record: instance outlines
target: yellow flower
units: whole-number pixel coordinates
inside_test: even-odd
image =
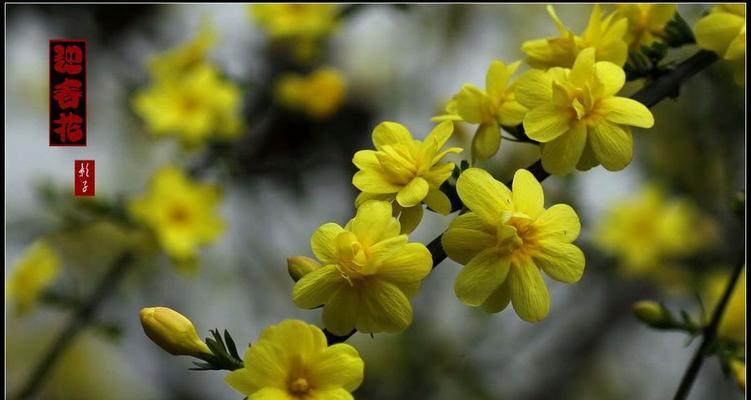
[[[597,246],[613,255],[620,260],[622,270],[626,275],[660,281],[659,275],[670,273],[670,269],[664,263],[696,253],[711,244],[714,237],[711,223],[690,203],[683,199],[668,200],[660,188],[653,185],[648,185],[632,198],[615,203],[607,210],[594,230],[594,241]]]
[[[336,26],[339,8],[333,4],[256,4],[249,6],[250,18],[255,22],[273,38],[278,39],[301,38],[309,38],[316,39],[328,35]]]
[[[353,162],[360,170],[353,177],[353,185],[362,191],[355,202],[358,206],[369,199],[394,201],[394,215],[399,215],[403,233],[411,232],[421,220],[423,210],[421,204],[424,203],[436,212],[446,215],[451,211],[450,199],[439,188],[451,175],[454,169],[454,164],[449,162],[440,163],[447,154],[461,152],[462,149],[454,147],[441,151],[453,132],[453,124],[448,120],[437,125],[423,141],[415,140],[405,126],[394,122],[383,122],[373,129],[372,137],[376,150],[360,150],[354,155]]]
[[[486,77],[486,89],[482,90],[473,85],[467,84],[456,94],[447,106],[447,114],[435,117],[432,121],[462,121],[480,125],[474,137],[472,144],[473,156],[481,160],[490,158],[498,151],[501,139],[500,126],[515,126],[521,123],[527,110],[515,100],[514,84],[510,83],[510,78],[520,65],[519,60],[507,66],[503,61],[494,60],[488,69]]]
[[[225,380],[228,385],[252,400],[342,400],[353,399],[351,393],[363,382],[364,364],[355,348],[344,343],[327,346],[326,337],[319,328],[298,320],[286,320],[276,325],[273,325],[263,330],[258,341],[248,348],[244,355],[244,368],[229,373]]]
[[[594,5],[588,24],[582,35],[576,35],[566,28],[555,12],[552,6],[548,6],[547,10],[561,36],[527,41],[522,44],[522,51],[526,53],[528,57],[527,62],[535,68],[567,67],[571,68],[580,52],[589,47],[595,47],[596,61],[608,61],[620,66],[624,65],[628,56],[628,45],[624,39],[628,26],[627,20],[614,11],[602,20],[601,11],[599,5]]]
[[[296,74],[286,74],[280,77],[275,87],[275,99],[281,104],[290,109],[304,112],[312,118],[321,119],[328,117],[338,111],[344,99],[346,91],[346,84],[342,76],[337,70],[330,68],[321,68],[306,77]]]
[[[746,298],[745,281],[745,266],[738,280],[737,281],[719,324],[717,331],[718,338],[742,344],[745,343],[745,334],[746,312],[745,302]],[[725,289],[730,276],[726,273],[714,273],[707,278],[705,292],[709,311],[715,309]]]
[[[153,342],[172,355],[183,355],[198,356],[202,354],[213,354],[204,341],[199,338],[195,327],[191,321],[181,314],[169,308],[163,307],[150,307],[141,309],[139,315],[145,333]]]
[[[736,83],[742,84],[745,79],[745,47],[746,37],[745,33],[746,27],[745,4],[725,4],[713,7],[710,13],[698,21],[695,26],[695,35],[697,44],[700,48],[713,51],[725,60],[730,61],[734,67]]]
[[[229,81],[221,77],[219,71],[210,64],[202,63],[170,78],[158,79],[150,87],[137,91],[133,100],[133,106],[136,113],[145,120],[151,133],[158,135],[177,135],[185,146],[194,147],[212,139],[224,140],[238,137],[242,124],[240,119],[241,107],[241,96],[239,88]]]
[[[634,3],[630,4],[618,4],[618,11],[628,19],[628,30],[625,39],[631,49],[638,49],[642,45],[649,46],[654,42],[661,39],[664,34],[665,27],[675,14],[677,9],[676,4],[656,4]]]
[[[16,301],[16,310],[19,315],[30,311],[35,307],[42,292],[59,275],[60,259],[57,253],[46,243],[42,241],[37,241],[29,247],[11,269],[11,274],[6,284],[7,295]]]
[[[625,74],[620,67],[610,62],[603,61],[595,62],[595,48],[587,48],[578,55],[572,69],[552,68],[546,72],[539,70],[528,71],[518,79],[516,92],[518,101],[531,110],[524,117],[523,125],[527,136],[542,143],[542,164],[546,171],[558,175],[566,175],[575,168],[587,170],[601,163],[607,170],[616,171],[625,168],[632,160],[633,142],[630,126],[648,128],[653,126],[654,120],[650,111],[638,101],[614,95],[624,86]]]
[[[166,167],[159,170],[151,180],[149,193],[131,201],[129,205],[129,212],[137,220],[152,228],[160,245],[168,255],[180,262],[190,261],[195,257],[198,246],[215,240],[225,228],[217,213],[216,208],[221,196],[218,186],[204,185],[193,182],[179,169],[172,167]]]
[[[154,79],[170,79],[180,75],[194,66],[204,63],[206,60],[206,55],[209,50],[216,42],[216,35],[213,26],[209,24],[205,19],[200,30],[196,37],[191,41],[177,48],[169,50],[162,54],[155,57],[150,61],[149,66],[150,71]]]
[[[583,273],[585,261],[582,251],[572,243],[579,235],[580,223],[575,211],[569,205],[557,204],[545,210],[542,187],[532,174],[525,170],[517,170],[511,190],[482,169],[470,168],[461,173],[457,183],[457,191],[463,203],[470,211],[453,220],[442,238],[442,244],[448,256],[453,260],[464,265],[455,282],[454,288],[457,296],[465,305],[480,306],[487,312],[500,312],[511,302],[516,313],[525,321],[534,322],[542,320],[549,313],[550,297],[542,276],[541,270],[555,280],[566,283],[578,282]]]
[[[421,282],[431,270],[432,258],[426,247],[419,243],[408,243],[408,236],[400,233],[400,223],[392,215],[392,207],[388,202],[372,200],[364,203],[357,209],[356,216],[343,228],[334,222],[321,225],[313,234],[311,240],[312,251],[324,266],[303,276],[293,288],[293,300],[298,306],[304,308],[313,308],[324,305],[323,320],[325,328],[339,336],[347,334],[355,328],[362,333],[401,332],[412,322],[412,308],[409,300],[418,290]]]

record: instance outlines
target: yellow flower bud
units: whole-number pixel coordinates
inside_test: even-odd
[[[670,326],[670,317],[666,313],[663,307],[657,302],[646,300],[635,302],[632,308],[634,314],[639,320],[652,327],[657,328],[664,328]]]
[[[288,271],[291,278],[296,282],[304,276],[309,273],[319,268],[320,268],[321,264],[314,260],[308,257],[302,256],[294,256],[287,259],[288,263]]]
[[[163,349],[173,355],[183,355],[198,356],[201,354],[211,354],[211,351],[204,341],[200,339],[194,326],[191,321],[181,314],[169,308],[163,307],[149,307],[141,309],[140,314],[141,321],[144,331],[149,338]]]

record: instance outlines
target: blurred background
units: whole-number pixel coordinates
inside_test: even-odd
[[[144,336],[138,318],[138,309],[156,304],[177,309],[190,318],[204,337],[213,328],[228,329],[238,343],[253,342],[264,327],[290,317],[320,325],[320,311],[299,310],[290,299],[293,283],[286,271],[286,257],[310,254],[309,235],[324,222],[344,223],[353,215],[352,156],[356,150],[372,147],[370,132],[379,121],[399,121],[421,139],[432,127],[430,120],[465,82],[482,86],[490,60],[522,60],[521,42],[558,34],[543,5],[351,5],[317,48],[280,48],[243,5],[6,5],[6,282],[28,247],[42,235],[61,257],[60,275],[51,285],[53,294],[30,311],[19,314],[6,297],[7,393],[16,393],[71,313],[71,305],[90,292],[132,234],[114,218],[77,214],[70,171],[74,159],[96,159],[96,199],[111,205],[145,192],[152,172],[169,163],[195,169],[222,188],[221,215],[228,227],[218,239],[201,250],[194,274],[177,272],[167,256],[144,257],[102,305],[93,322],[54,365],[39,394],[41,399],[242,399],[222,381],[226,373],[188,371],[192,360],[164,353]],[[492,315],[463,306],[453,294],[453,283],[460,266],[447,259],[427,278],[414,300],[415,320],[403,334],[356,335],[349,342],[358,348],[366,364],[365,380],[354,396],[364,399],[663,399],[671,397],[699,341],[679,332],[655,331],[640,323],[630,312],[633,301],[650,298],[698,316],[702,312],[697,294],[711,305],[710,280],[728,275],[743,244],[744,231],[729,207],[733,194],[745,187],[744,89],[734,83],[728,65],[718,63],[685,83],[677,100],[666,100],[653,109],[656,123],[652,130],[634,130],[634,162],[618,174],[598,169],[545,180],[546,207],[559,202],[571,203],[582,218],[582,235],[577,242],[588,258],[584,278],[574,286],[547,281],[553,301],[549,317],[536,325],[523,322],[510,310]],[[133,106],[136,91],[151,84],[149,59],[194,40],[208,24],[216,37],[205,56],[241,91],[241,131],[234,140],[187,147],[172,138],[155,136]],[[48,38],[88,38],[88,147],[48,148]],[[276,85],[285,73],[309,74],[321,65],[337,70],[331,110],[312,110],[285,98]],[[725,377],[715,357],[705,362],[690,399],[732,399],[744,397],[731,378]],[[504,180],[539,157],[534,145],[504,141],[498,155],[480,165]],[[428,212],[411,240],[427,243],[444,230],[451,218]],[[556,12],[577,33],[584,28],[592,6],[559,4]],[[638,214],[663,225],[680,242],[674,251],[664,251],[660,235],[626,217]],[[679,5],[680,14],[691,26],[709,6]],[[458,125],[453,141],[468,150],[474,127]],[[690,56],[697,48],[689,46],[670,52],[677,61]],[[623,90],[629,94],[641,87],[637,80]]]

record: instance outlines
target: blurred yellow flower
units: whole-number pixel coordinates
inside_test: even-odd
[[[6,284],[7,296],[14,300],[16,308],[18,314],[27,313],[35,307],[43,290],[51,284],[59,274],[59,269],[61,262],[59,256],[50,245],[42,241],[37,241],[29,247],[11,269],[10,276]]]
[[[198,246],[215,240],[224,229],[224,224],[220,219],[217,212],[217,205],[221,197],[219,188],[213,185],[196,183],[191,180],[179,168],[165,167],[155,173],[150,183],[150,188],[148,193],[131,201],[128,206],[129,212],[135,219],[145,224],[153,230],[160,245],[166,253],[178,262],[178,266],[189,265],[196,255]]]
[[[139,316],[145,333],[153,342],[172,355],[183,355],[198,356],[202,354],[213,354],[208,346],[198,335],[195,327],[191,321],[181,314],[169,308],[163,307],[148,307],[140,310]]]
[[[323,305],[323,320],[325,328],[337,335],[346,335],[354,329],[367,333],[403,331],[412,321],[412,308],[409,300],[418,290],[422,281],[431,271],[432,256],[422,243],[408,243],[408,236],[400,233],[400,223],[392,215],[392,207],[388,202],[372,200],[364,203],[357,209],[356,216],[343,228],[334,222],[321,225],[313,234],[311,240],[312,251],[324,266],[305,275],[294,285],[293,300],[300,307],[309,309]]]
[[[167,51],[162,54],[156,56],[149,62],[149,69],[153,79],[170,79],[178,76],[193,67],[207,61],[206,56],[208,51],[216,42],[216,34],[213,26],[208,23],[208,20],[204,20],[198,33],[193,40],[179,47]]]
[[[275,86],[274,93],[276,101],[289,109],[303,112],[312,118],[321,119],[328,117],[337,112],[342,105],[346,92],[346,83],[340,72],[332,68],[320,68],[307,76],[289,73],[281,76]]]
[[[225,140],[237,137],[241,131],[241,94],[239,88],[229,80],[222,78],[219,71],[213,65],[202,63],[170,78],[158,79],[149,87],[137,91],[133,99],[134,110],[147,124],[150,132],[156,135],[174,135],[179,137],[185,146],[194,147],[202,144],[211,139]]]
[[[303,4],[255,4],[249,6],[250,17],[260,27],[267,32],[270,37],[283,39],[294,38],[309,38],[318,39],[331,33],[336,26],[338,13],[338,6],[334,4]]]
[[[700,48],[713,51],[723,59],[731,62],[735,71],[735,81],[742,85],[745,80],[745,58],[746,28],[745,4],[739,3],[737,4],[724,4],[713,7],[710,13],[698,21],[695,26],[695,35],[697,44]]]
[[[641,278],[657,279],[660,274],[670,272],[662,270],[666,263],[695,253],[712,244],[714,237],[713,225],[687,200],[680,199],[668,200],[662,190],[654,185],[647,185],[632,198],[613,203],[595,226],[593,236],[596,245],[619,259],[622,271],[626,275]]]
[[[625,39],[631,49],[638,49],[642,45],[648,46],[659,39],[663,36],[665,27],[675,14],[678,7],[674,4],[660,4],[632,3],[630,4],[618,4],[618,11],[628,19],[628,30]]]
[[[276,325],[273,325],[263,330],[258,341],[248,348],[244,355],[244,367],[229,373],[225,379],[227,384],[250,399],[281,400],[342,400],[353,399],[351,393],[359,387],[362,382],[364,373],[364,364],[355,348],[342,342],[328,347],[325,336],[319,328],[297,320],[286,320]]]
[[[515,126],[521,123],[527,109],[515,100],[514,84],[510,82],[510,78],[519,67],[520,61],[508,65],[498,60],[494,60],[488,69],[486,77],[486,86],[485,91],[471,84],[465,84],[448,105],[446,109],[447,114],[437,116],[431,120],[439,122],[444,120],[455,121],[462,121],[480,125],[473,139],[472,146],[472,155],[478,159],[485,160],[495,155],[499,148],[501,140],[500,126]]]
[[[628,56],[628,46],[624,38],[627,32],[628,26],[628,21],[616,12],[611,13],[602,20],[600,5],[594,5],[587,27],[581,35],[576,35],[566,28],[555,12],[553,6],[547,6],[547,10],[561,36],[526,41],[522,45],[522,51],[528,55],[527,61],[532,67],[544,69],[555,67],[562,67],[571,68],[579,53],[589,47],[595,47],[595,56],[597,61],[608,61],[620,66],[624,65]]]
[[[465,305],[480,306],[487,312],[500,312],[511,302],[516,313],[525,321],[536,322],[545,318],[550,309],[550,297],[540,270],[555,280],[566,283],[576,283],[583,274],[585,259],[581,250],[571,242],[579,236],[580,226],[579,218],[569,205],[557,204],[545,210],[542,186],[528,170],[517,170],[511,190],[482,169],[470,168],[461,173],[457,183],[457,191],[463,203],[470,211],[454,219],[441,239],[443,247],[450,258],[464,266],[457,277],[454,287],[457,296]]]
[[[745,266],[741,275],[737,281],[719,324],[717,332],[720,339],[726,340],[742,344],[745,343],[746,313]],[[729,279],[729,274],[725,273],[712,273],[706,280],[705,297],[709,310],[715,309],[725,289]]]
[[[272,42],[282,44],[290,48],[297,61],[307,62],[317,55],[322,40],[333,32],[338,23],[339,6],[335,4],[255,4],[249,6],[249,13],[251,20],[267,33]]]
[[[523,125],[527,136],[542,143],[542,164],[546,171],[558,175],[566,175],[575,168],[587,170],[601,163],[607,170],[616,171],[625,168],[632,160],[633,142],[630,126],[648,128],[653,126],[654,119],[649,109],[639,102],[628,98],[615,96],[625,83],[625,73],[620,67],[610,62],[603,61],[595,62],[595,48],[587,48],[578,55],[572,69],[552,67],[549,71],[531,70],[523,74],[517,82],[516,96],[519,102],[531,110],[524,117]]]
[[[422,219],[422,202],[439,214],[447,215],[452,210],[449,198],[438,187],[451,176],[454,169],[454,163],[441,161],[447,154],[462,152],[461,148],[453,147],[441,151],[453,132],[453,122],[445,121],[438,124],[423,141],[415,140],[405,126],[394,122],[383,122],[374,128],[372,137],[376,150],[361,150],[354,155],[353,162],[360,170],[353,177],[353,185],[363,192],[356,199],[356,206],[370,199],[394,201],[394,211],[399,217],[403,233],[410,233]]]

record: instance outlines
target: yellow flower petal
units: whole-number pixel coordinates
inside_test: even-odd
[[[515,209],[522,212],[535,219],[544,211],[544,197],[542,187],[535,177],[528,171],[524,169],[520,169],[515,172],[512,187],[512,199]]]
[[[654,117],[647,107],[635,100],[623,97],[609,97],[601,100],[598,107],[599,113],[607,120],[617,124],[628,125],[645,128],[651,128],[654,124]]]
[[[700,48],[713,51],[719,55],[724,55],[730,44],[738,35],[745,24],[745,19],[737,15],[721,12],[711,13],[698,21],[695,26],[695,35],[697,44]]]
[[[473,212],[491,224],[495,224],[499,222],[503,211],[510,211],[512,206],[511,199],[511,192],[507,187],[493,178],[487,171],[477,168],[469,168],[460,175],[457,182],[457,191],[459,196],[463,203]]]
[[[378,272],[378,276],[393,283],[419,282],[423,279],[430,273],[432,265],[432,257],[426,246],[420,243],[409,243],[405,245],[383,263]]]
[[[455,294],[464,304],[472,306],[479,306],[486,301],[492,292],[502,284],[508,275],[510,262],[508,257],[500,253],[497,248],[489,248],[484,250],[471,259],[469,263],[462,268],[456,279],[454,287]]]
[[[500,115],[497,122],[504,126],[516,126],[522,123],[524,117],[528,111],[528,109],[515,100],[508,100],[503,102],[499,110]]]
[[[400,235],[383,240],[381,240],[369,247],[370,259],[370,265],[379,266],[392,256],[407,244],[408,240],[407,235],[401,234]]]
[[[610,62],[603,61],[595,63],[595,75],[597,79],[603,86],[603,90],[600,96],[607,98],[615,95],[621,90],[625,83],[625,73],[623,69],[617,65]]]
[[[374,193],[362,192],[355,198],[355,207],[358,207],[367,201],[372,200],[386,201],[390,202],[395,199],[395,194],[382,194]]]
[[[437,152],[444,146],[451,136],[453,132],[454,126],[452,122],[448,121],[444,121],[435,126],[427,136],[423,142],[427,145],[434,147],[435,152]]]
[[[488,313],[497,313],[504,310],[508,305],[510,301],[510,294],[509,285],[505,282],[499,286],[495,289],[487,299],[481,306],[482,310]]]
[[[578,163],[577,163],[576,167],[578,170],[585,171],[599,165],[591,145],[591,139],[588,138],[584,147],[584,149]]]
[[[553,240],[545,240],[539,242],[537,247],[539,251],[533,254],[533,261],[549,276],[558,281],[566,283],[573,283],[578,281],[583,274],[585,263],[585,258],[583,252],[576,246],[570,243],[561,242]]]
[[[380,164],[376,156],[376,152],[372,150],[361,150],[356,152],[353,158],[353,162],[355,166],[362,170],[380,170]]]
[[[449,258],[461,264],[467,264],[479,253],[484,250],[496,246],[496,235],[477,230],[462,228],[449,228],[441,237],[442,246],[446,252]]]
[[[412,307],[404,293],[395,285],[386,281],[374,279],[367,282],[367,289],[361,297],[362,303],[361,314],[356,327],[359,332],[369,333],[388,332],[392,333],[402,331],[411,323],[413,315]]]
[[[327,265],[317,270],[310,272],[300,279],[294,286],[292,297],[295,304],[300,307],[311,309],[327,303],[337,288],[342,285],[343,279],[341,273],[335,265]]]
[[[501,141],[501,137],[500,128],[495,120],[489,123],[484,123],[479,126],[473,138],[472,145],[472,152],[475,157],[480,160],[487,160],[497,153],[499,149]]]
[[[316,389],[322,389],[320,390],[339,388],[346,389],[345,393],[350,394],[346,391],[353,391],[361,385],[364,373],[364,363],[356,349],[350,345],[343,343],[339,343],[326,348],[315,356],[312,361],[311,375],[312,379],[317,385]]]
[[[322,317],[324,325],[329,331],[336,335],[343,336],[348,334],[355,328],[361,307],[360,296],[360,291],[346,283],[345,285],[340,285],[325,305],[323,310]]]
[[[454,163],[445,163],[438,166],[431,168],[431,170],[423,174],[422,177],[424,179],[428,182],[430,186],[434,187],[438,187],[450,177],[454,170]]]
[[[727,60],[736,60],[738,59],[743,60],[745,53],[746,34],[744,30],[743,32],[736,37],[730,44],[723,58]]]
[[[429,207],[434,211],[442,215],[448,215],[451,211],[451,202],[447,195],[438,189],[430,189],[427,195],[423,201]]]
[[[411,134],[405,126],[399,123],[386,121],[381,123],[374,128],[372,135],[372,139],[376,149],[381,150],[384,145],[406,144],[408,145],[412,143],[413,139]]]
[[[407,185],[401,188],[397,194],[396,199],[399,204],[404,207],[412,207],[420,204],[427,194],[429,190],[429,185],[427,181],[421,177],[414,177]]]
[[[526,134],[531,138],[540,142],[549,142],[567,132],[570,128],[572,124],[572,119],[574,116],[569,109],[551,104],[545,104],[532,109],[525,115],[523,123]]]
[[[488,99],[486,94],[480,89],[473,85],[465,84],[457,94],[455,97],[457,106],[457,113],[464,121],[475,124],[485,122],[486,122],[493,117],[489,114],[489,110],[487,106]]]
[[[308,398],[316,400],[353,400],[354,398],[351,393],[346,390],[342,388],[337,388],[335,389],[321,390],[317,389],[310,391]],[[289,399],[288,397],[283,400]],[[278,398],[273,400],[279,400]]]
[[[496,98],[502,96],[507,86],[509,78],[512,73],[503,62],[497,60],[493,60],[488,69],[486,76],[486,92],[492,97]]]
[[[531,109],[548,103],[552,97],[552,88],[553,80],[551,76],[544,71],[535,69],[527,71],[518,78],[515,85],[515,90],[516,100],[524,106]]]
[[[542,148],[542,164],[545,170],[553,174],[563,176],[568,174],[575,168],[584,149],[587,138],[587,131],[584,124],[575,124],[571,130],[552,141],[544,144]]]
[[[564,204],[556,204],[547,209],[533,222],[533,226],[536,230],[538,239],[543,239],[556,240],[570,243],[578,237],[581,227],[580,221],[576,213],[571,206]]]
[[[540,321],[546,317],[550,308],[550,300],[549,293],[543,279],[539,268],[529,259],[521,259],[513,263],[508,274],[508,282],[511,300],[514,309],[518,316],[528,322],[536,322]]]
[[[623,127],[603,121],[591,127],[589,131],[592,148],[598,161],[609,171],[616,171],[621,170],[629,164],[632,158],[633,144],[633,139],[630,131],[627,127]]]
[[[588,47],[580,52],[577,56],[571,70],[569,77],[572,83],[578,86],[582,86],[586,84],[593,72],[595,64],[595,55],[596,51],[594,47]],[[594,11],[592,15],[594,16]]]
[[[355,187],[364,192],[379,194],[397,193],[401,188],[401,186],[390,182],[382,175],[371,170],[360,170],[353,177],[352,182]]]
[[[360,243],[364,246],[369,247],[378,242],[399,235],[400,229],[399,223],[397,219],[393,217],[391,204],[387,202],[372,200],[362,204],[357,210],[356,216],[347,224],[347,229],[355,234]]]
[[[345,230],[339,225],[335,223],[327,223],[320,226],[312,235],[310,243],[313,253],[317,258],[325,263],[335,263],[338,258],[337,247],[336,249],[335,241],[337,236]]]
[[[421,204],[416,206],[403,208],[399,215],[399,220],[401,228],[400,233],[403,234],[408,234],[415,230],[421,221],[423,214],[423,208]]]

